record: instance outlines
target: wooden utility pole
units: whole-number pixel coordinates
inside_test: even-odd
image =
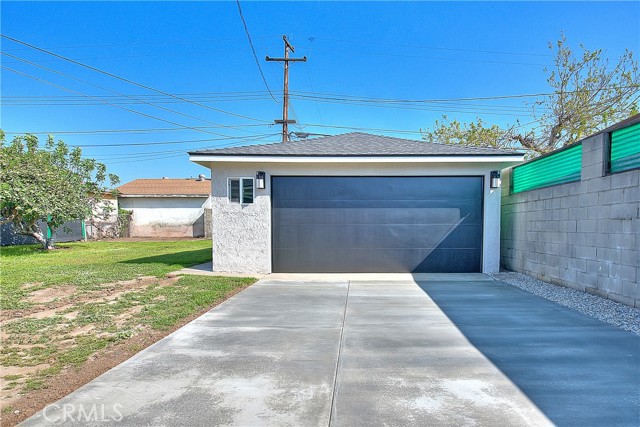
[[[289,101],[288,82],[289,62],[306,62],[307,58],[305,56],[301,58],[289,58],[289,51],[295,52],[294,48],[288,41],[286,36],[283,36],[284,46],[284,58],[272,58],[266,55],[266,61],[271,61],[284,62],[283,108],[283,113],[282,120],[273,120],[277,124],[282,123],[282,143],[289,141],[288,130],[288,124],[293,124],[296,120],[288,120],[288,105]]]

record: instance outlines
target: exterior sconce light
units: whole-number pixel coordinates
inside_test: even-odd
[[[256,188],[259,189],[264,189],[266,188],[265,183],[265,177],[266,175],[264,171],[257,171],[256,174]]]
[[[490,188],[495,189],[495,188],[499,188],[501,185],[501,178],[500,171],[496,170],[490,172]]]

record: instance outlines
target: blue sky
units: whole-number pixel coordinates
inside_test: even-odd
[[[1,126],[7,133],[46,132],[73,145],[83,145],[85,155],[102,161],[125,182],[142,177],[187,177],[210,172],[189,162],[185,151],[218,146],[278,141],[280,128],[270,123],[281,116],[282,105],[270,98],[256,65],[235,2],[1,2],[1,33],[107,72],[199,104],[190,103],[135,86],[2,38],[2,65],[38,80],[2,68],[2,99]],[[548,93],[546,66],[554,65],[546,43],[557,40],[563,31],[575,51],[581,42],[589,49],[602,48],[613,61],[627,48],[640,54],[640,2],[494,2],[240,2],[267,83],[277,100],[281,97],[282,65],[264,61],[265,55],[282,56],[282,35],[286,34],[296,49],[294,56],[308,56],[308,62],[291,65],[292,113],[300,125],[289,130],[322,134],[336,134],[357,130],[419,140],[421,128],[428,128],[444,114],[465,122],[479,116],[488,123],[506,124],[533,120],[524,102],[534,98],[459,101],[455,98]],[[388,100],[445,100],[440,102],[400,103]]]

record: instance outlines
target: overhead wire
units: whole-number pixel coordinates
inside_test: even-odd
[[[0,51],[2,55],[8,56],[28,64],[65,77],[102,90],[130,99],[138,101],[144,104],[188,118],[197,120],[225,128],[239,129],[244,132],[250,132],[244,129],[231,125],[225,125],[205,119],[160,106],[154,103],[139,99],[132,96],[123,94],[117,91],[83,80],[76,77],[42,65],[33,62],[5,52],[4,51]]]
[[[182,151],[182,154],[170,155],[165,156],[159,155],[156,157],[144,159],[125,160],[121,161],[109,161],[108,164],[113,164],[130,163],[140,161],[145,161],[160,160],[170,158],[180,157],[188,153]],[[208,147],[212,149],[215,148],[226,148],[239,145],[245,142],[237,142],[235,143],[229,144],[222,146]],[[209,149],[205,148],[201,150]],[[122,158],[128,158],[127,156]]]
[[[64,60],[77,65],[99,73],[139,87],[177,99],[181,100],[190,104],[225,114],[260,122],[269,122],[264,120],[239,114],[216,108],[203,104],[186,99],[162,90],[157,89],[111,73],[66,57],[50,51],[6,35],[0,33],[0,37],[31,48],[44,53]]]
[[[186,125],[176,122],[131,109],[102,100],[104,104],[113,106],[120,109],[131,112],[135,114],[167,123],[184,128],[215,135],[228,137],[230,135],[221,134],[214,132],[208,131],[204,129]],[[82,93],[48,81],[28,74],[5,66],[0,64],[0,68],[4,69],[23,76],[43,83],[60,89],[66,91],[90,98],[93,98],[93,96]]]
[[[145,157],[159,154],[178,153],[185,153],[187,149],[186,147],[181,149],[165,150],[138,152],[127,152],[126,154],[120,153],[115,153],[92,156],[95,159],[116,159],[134,157]],[[189,151],[194,150],[204,150],[227,147],[239,144],[244,144],[248,142],[253,142],[262,140],[269,137],[279,136],[279,134],[268,134],[245,139],[241,141],[237,141],[233,143],[227,144],[208,145],[207,147],[192,147],[188,148]],[[97,148],[96,146],[92,146],[92,148]],[[74,145],[77,147],[80,145]]]
[[[116,133],[146,133],[165,132],[182,131],[187,129],[180,127],[176,127],[172,128],[155,128],[133,129],[110,129],[88,130],[63,130],[41,131],[18,132],[14,131],[5,131],[5,134],[15,134],[15,135],[27,133],[35,135],[46,135],[69,134],[98,135]],[[257,127],[258,126],[274,126],[270,124],[240,124],[235,126]],[[217,126],[194,126],[194,128],[200,129],[213,128],[217,128]]]
[[[392,57],[417,58],[442,61],[464,62],[479,63],[515,65],[538,66],[542,66],[546,67],[551,66],[554,64],[549,64],[525,62],[501,61],[493,60],[487,60],[463,58],[455,58],[439,57],[420,55],[413,55],[400,53],[378,52],[366,51],[350,50],[331,48],[321,48],[315,47],[315,51],[321,51],[330,52],[334,55],[336,52],[361,55],[368,55]]]
[[[312,81],[310,72],[309,67],[306,60],[303,63],[305,69],[307,73],[309,84],[312,92],[316,92]],[[324,120],[320,111],[319,105],[318,104],[316,100],[315,104],[316,110],[321,123],[324,123]]]
[[[307,37],[308,40],[313,39],[312,41],[319,40],[324,40],[342,43],[347,43],[369,45],[375,45],[395,47],[402,47],[423,49],[434,50],[453,51],[471,53],[482,53],[506,55],[525,56],[548,57],[552,55],[546,54],[542,54],[527,52],[501,51],[493,50],[486,50],[463,48],[437,47],[433,46],[428,46],[416,44],[385,43],[381,42],[360,41],[344,39],[317,37]]]
[[[441,98],[409,99],[405,98],[388,98],[357,95],[329,93],[310,91],[295,91],[290,91],[290,96],[312,99],[327,99],[343,101],[356,101],[376,103],[443,103],[477,101],[489,101],[507,99],[532,98],[554,95],[554,92],[545,92],[505,95],[469,97]],[[230,98],[237,94],[255,94],[252,96],[260,96],[261,91],[245,92],[209,92],[185,93],[180,95],[186,97],[199,97],[206,100],[211,99],[220,99],[216,96],[223,96],[228,93]],[[2,99],[11,101],[13,99],[27,100],[36,99],[52,100],[74,99],[74,96],[61,96],[57,97],[53,96],[32,97],[26,96],[3,96]],[[124,96],[134,96],[138,98],[149,97],[155,97],[156,101],[163,99],[172,99],[173,97],[162,98],[157,95],[151,95],[137,94]],[[501,106],[509,108],[529,108],[518,106]],[[632,85],[630,86],[623,86],[620,88],[640,87],[640,85]],[[567,91],[564,93],[574,93],[579,91]],[[620,86],[613,86],[611,88],[617,88]]]
[[[276,103],[281,103],[273,95],[264,74],[257,56],[256,51],[251,38],[243,13],[239,0],[236,0],[236,2],[240,17],[253,55],[256,64],[265,86],[271,97]]]
[[[258,134],[250,136],[242,136],[238,137],[230,136],[222,138],[196,139],[189,140],[167,141],[140,142],[122,143],[94,144],[69,144],[70,146],[79,147],[117,147],[121,146],[126,147],[141,146],[164,145],[179,144],[205,142],[231,140],[249,140],[258,137],[266,137],[279,135],[279,133],[269,133],[267,134]]]

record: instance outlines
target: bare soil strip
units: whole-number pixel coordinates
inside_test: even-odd
[[[8,411],[2,410],[0,426],[13,426],[18,424],[45,407],[81,387],[103,373],[124,361],[183,326],[247,287],[247,286],[236,288],[214,304],[199,311],[183,319],[172,328],[160,331],[147,328],[126,339],[113,344],[93,354],[88,360],[78,367],[69,367],[48,378],[43,388],[7,398],[7,390],[3,390],[7,380],[3,380],[2,394],[6,395],[2,402],[2,407],[12,409]],[[73,307],[79,303],[113,300],[125,292],[138,288],[143,288],[151,284],[166,286],[176,282],[179,278],[173,277],[164,279],[144,277],[134,280],[103,285],[99,292],[104,295],[106,289],[109,293],[100,299],[92,292],[73,299],[73,305],[64,300],[73,296],[71,290],[57,290],[55,299],[49,300],[53,294],[44,292],[38,293],[32,297],[40,300],[40,305],[23,311],[15,310],[9,313],[3,313],[3,324],[10,323],[12,319],[23,317],[44,318]],[[48,364],[23,367],[2,367],[2,376],[23,375],[47,368]],[[90,324],[83,330],[73,330],[71,334],[91,334],[92,328]],[[134,312],[143,307],[133,307]],[[73,316],[73,311],[65,314]],[[126,317],[126,312],[121,315]]]

